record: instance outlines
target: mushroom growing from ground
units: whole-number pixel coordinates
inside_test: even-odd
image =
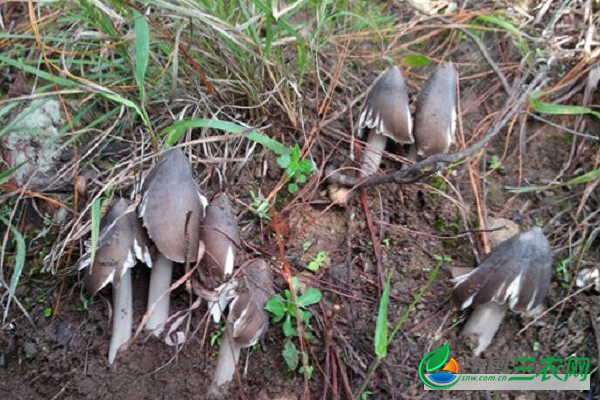
[[[457,72],[452,63],[440,65],[427,80],[417,97],[415,118],[414,137],[417,154],[422,157],[427,157],[435,154],[447,152],[455,140],[456,114],[456,98]]]
[[[226,194],[222,193],[213,199],[206,209],[206,215],[203,222],[200,237],[205,246],[205,253],[202,262],[202,266],[199,270],[200,279],[207,288],[217,292],[218,301],[209,301],[209,309],[216,323],[220,320],[222,312],[226,307],[229,301],[228,294],[236,282],[225,282],[233,272],[236,247],[240,245],[239,234],[231,203]]]
[[[229,308],[229,312],[225,331],[221,340],[218,363],[210,389],[210,394],[216,394],[223,385],[232,380],[240,354],[241,348],[250,347],[257,343],[268,327],[268,316],[264,306],[273,293],[271,272],[268,263],[260,258],[250,262],[243,270],[243,274],[240,279],[240,287],[237,295],[233,300]]]
[[[452,294],[454,301],[462,310],[472,305],[475,309],[461,333],[466,336],[472,334],[478,336],[478,346],[474,351],[475,357],[485,350],[493,338],[509,308],[516,312],[528,312],[537,307],[548,293],[551,277],[551,250],[547,240],[538,226],[530,230],[516,235],[494,248],[473,271],[454,279],[455,285]]]
[[[79,269],[89,268],[85,273],[84,280],[86,288],[90,293],[95,293],[110,283],[113,283],[113,321],[112,332],[108,355],[108,362],[112,364],[121,345],[130,339],[132,328],[132,294],[130,269],[136,265],[136,258],[151,265],[149,249],[149,241],[145,232],[135,214],[135,209],[129,210],[129,204],[125,199],[120,199],[108,210],[101,222],[99,241],[91,267],[91,254],[87,254],[79,264]]]
[[[407,86],[398,67],[394,66],[384,72],[375,82],[370,89],[358,121],[358,138],[362,137],[364,130],[370,130],[362,159],[361,169],[363,177],[375,173],[379,167],[388,138],[402,144],[410,144],[414,142],[412,131],[412,120],[409,107]]]
[[[154,261],[151,273],[148,304],[150,314],[146,325],[147,329],[159,334],[162,329],[161,325],[168,318],[170,302],[169,292],[172,274],[172,262],[187,263],[195,263],[204,255],[200,239],[200,226],[204,216],[207,200],[200,192],[194,180],[191,166],[181,149],[176,148],[165,152],[147,176],[142,189],[142,199],[139,207],[138,214],[151,239],[160,253]]]

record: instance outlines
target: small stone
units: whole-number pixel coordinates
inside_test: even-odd
[[[35,358],[37,354],[37,350],[35,344],[31,342],[27,342],[23,345],[23,349],[25,356],[25,358],[30,359],[31,359]]]
[[[4,352],[0,353],[0,368],[5,368],[7,366],[6,362],[6,358]]]

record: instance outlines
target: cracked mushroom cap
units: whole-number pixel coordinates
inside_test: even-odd
[[[151,266],[149,246],[149,240],[135,213],[134,209],[129,210],[130,204],[124,199],[119,199],[106,213],[101,222],[99,240],[92,267],[87,270],[84,277],[86,289],[91,293],[95,293],[111,282],[116,288],[119,284],[121,278],[128,268],[134,267],[136,263],[136,258]],[[80,264],[79,269],[87,268],[92,260],[89,253]]]
[[[418,155],[424,157],[446,152],[455,141],[457,72],[453,64],[447,63],[439,66],[427,80],[417,97],[414,134],[416,147]]]
[[[224,278],[232,274],[234,265],[234,260],[236,248],[240,245],[240,241],[238,229],[231,202],[226,194],[222,193],[215,197],[206,208],[206,215],[202,224],[200,236],[205,245],[205,253],[202,261],[203,267],[200,272],[204,282],[213,288],[219,285],[223,282]]]
[[[529,311],[536,307],[548,293],[551,277],[551,250],[547,240],[538,226],[530,230],[516,235],[494,248],[480,264],[471,272],[454,279],[456,284],[452,292],[453,300],[462,309],[472,306],[477,306],[494,302],[502,305],[507,304],[511,310],[519,312]]]
[[[358,126],[358,136],[361,137],[365,129],[376,129],[376,132],[385,136],[401,144],[410,144],[414,142],[412,131],[412,120],[409,107],[408,92],[407,86],[399,69],[397,66],[393,66],[384,72],[376,81],[370,89],[364,105],[359,117]]]
[[[181,262],[189,261],[194,262],[198,259],[200,240],[200,227],[204,214],[207,202],[205,197],[201,194],[194,180],[191,166],[181,149],[175,148],[164,153],[148,175],[142,190],[142,199],[138,213],[149,236],[162,254],[172,261]],[[189,249],[189,257],[185,256]]]
[[[240,279],[241,285],[240,293],[231,303],[228,317],[228,321],[232,327],[232,334],[234,342],[243,347],[248,347],[257,343],[260,338],[267,330],[269,321],[267,313],[264,308],[266,303],[273,293],[271,272],[268,264],[265,260],[257,259],[252,261],[244,268],[243,275]]]

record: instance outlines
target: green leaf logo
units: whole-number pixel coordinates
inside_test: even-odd
[[[428,360],[427,361],[426,366],[426,372],[428,373],[434,371],[438,369],[444,365],[448,359],[450,352],[447,342],[445,345],[427,354],[424,359]]]
[[[430,352],[420,361],[418,372],[419,376],[425,385],[433,389],[448,389],[455,385],[460,380],[456,379],[448,384],[440,384],[428,378],[425,374],[430,374],[445,365],[449,358],[450,354],[450,350],[447,343],[441,347]]]

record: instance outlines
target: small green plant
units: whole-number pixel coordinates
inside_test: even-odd
[[[211,334],[210,341],[210,345],[214,347],[216,345],[220,345],[223,334],[225,330],[225,325],[223,324]],[[217,354],[215,351],[215,355]]]
[[[488,171],[500,170],[501,171],[504,169],[498,156],[496,155],[492,155],[488,165]]]
[[[277,155],[277,164],[285,170],[285,175],[286,181],[290,182],[287,187],[288,191],[293,194],[297,192],[299,188],[299,184],[305,183],[313,171],[313,164],[311,160],[301,158],[300,148],[297,143],[291,149],[261,133],[253,131],[246,135],[246,138],[262,145]]]
[[[311,343],[314,339],[313,330],[311,323],[312,314],[307,308],[312,305],[317,303],[321,300],[322,296],[321,292],[315,288],[308,288],[302,295],[298,296],[298,292],[299,282],[297,277],[292,277],[292,290],[294,291],[296,302],[293,301],[293,296],[289,289],[285,289],[283,297],[277,294],[271,297],[264,307],[271,315],[271,319],[273,323],[278,323],[283,321],[282,326],[282,330],[285,336],[284,348],[282,352],[282,355],[289,369],[303,374],[306,373],[309,378],[314,368],[308,364],[308,354],[300,351],[294,342],[294,338],[300,338],[300,335]],[[298,331],[298,319],[299,317],[302,332]],[[304,368],[305,364],[307,368],[305,372]]]
[[[80,305],[74,309],[78,312],[84,312],[89,310],[90,300],[84,297],[81,297],[80,300]]]
[[[48,307],[46,307],[43,312],[45,317],[48,318],[52,316],[52,308]]]
[[[266,200],[262,193],[259,190],[256,195],[251,189],[249,193],[252,199],[252,207],[259,218],[262,220],[268,221],[270,218],[269,209],[269,205]]]
[[[313,162],[309,159],[301,159],[300,149],[297,143],[295,145],[289,154],[280,155],[277,159],[278,165],[285,170],[286,179],[291,182],[287,187],[289,192],[293,194],[298,191],[298,185],[306,182],[308,176],[312,174],[313,170]]]
[[[562,260],[555,265],[555,274],[563,279],[561,279],[561,284],[563,287],[567,287],[570,280],[570,277],[568,271],[568,267],[572,260],[572,259],[573,258],[569,257]]]
[[[323,265],[328,258],[328,252],[324,251],[319,251],[313,260],[310,261],[307,266],[307,269],[314,272],[318,271]]]

